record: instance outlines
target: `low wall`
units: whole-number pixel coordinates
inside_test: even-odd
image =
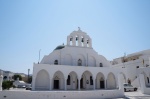
[[[120,98],[124,97],[124,92],[122,92],[122,91],[118,89],[119,90],[115,89],[117,90],[99,90],[83,91],[0,91],[0,99],[93,99],[108,98]]]

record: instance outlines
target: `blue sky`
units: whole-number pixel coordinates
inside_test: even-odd
[[[105,56],[109,60],[119,57],[123,56],[125,52],[128,54],[140,51],[149,49],[150,47],[150,0],[0,0],[0,69],[7,70],[14,72],[20,72],[27,73],[27,70],[33,68],[33,63],[38,61],[39,50],[41,49],[41,58],[45,55],[47,55],[52,52],[55,47],[61,44],[66,44],[66,40],[68,35],[73,31],[79,29],[76,27],[80,27],[82,31],[85,31],[92,39],[93,44],[93,48],[100,54]]]

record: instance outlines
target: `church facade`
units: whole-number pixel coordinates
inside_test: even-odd
[[[110,62],[103,56],[98,54],[92,47],[92,39],[84,32],[80,30],[80,27],[77,31],[73,31],[67,38],[67,44],[58,46],[48,55],[44,56],[40,63],[34,63],[33,69],[32,90],[90,90],[109,89],[118,89],[118,74],[120,71],[120,69],[112,68]]]

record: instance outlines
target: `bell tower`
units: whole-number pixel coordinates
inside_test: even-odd
[[[79,28],[81,27],[78,27],[78,31],[73,31],[67,38],[67,46],[73,46],[86,47],[92,48],[92,39],[84,32]]]

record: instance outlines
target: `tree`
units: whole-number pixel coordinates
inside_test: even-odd
[[[13,85],[13,82],[11,81],[3,81],[2,85],[3,91],[5,89],[9,90]]]
[[[17,80],[18,77],[20,81],[21,79],[22,81],[22,76],[20,75],[14,75],[13,78],[15,80]]]

